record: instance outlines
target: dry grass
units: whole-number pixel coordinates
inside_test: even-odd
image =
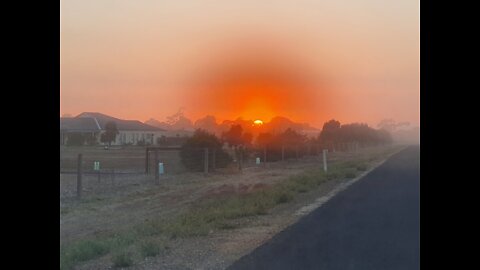
[[[335,156],[336,160],[331,163],[328,173],[323,172],[320,166],[308,167],[301,172],[294,175],[282,177],[282,173],[263,177],[274,177],[279,179],[264,188],[244,194],[231,194],[227,196],[211,196],[206,199],[197,199],[194,204],[184,208],[176,215],[172,215],[167,219],[162,215],[157,214],[158,218],[146,220],[138,220],[135,225],[92,236],[85,240],[77,240],[71,241],[61,247],[61,269],[71,269],[75,265],[107,255],[111,256],[113,266],[120,267],[134,264],[147,257],[156,256],[167,249],[167,244],[170,239],[206,236],[213,232],[220,230],[229,230],[241,225],[239,221],[245,218],[267,214],[278,205],[288,203],[295,200],[303,194],[313,191],[327,181],[346,178],[353,178],[360,172],[369,168],[373,162],[383,158],[388,152],[376,152],[371,153],[349,154],[339,153]],[[132,197],[130,200],[143,194],[139,202],[145,207],[149,201],[158,202],[158,194],[162,189],[158,188]],[[111,204],[114,200],[92,200],[84,204],[94,208],[98,204]],[[76,212],[71,206],[61,209],[61,215],[72,215]],[[178,185],[178,188],[183,188],[187,184]],[[192,181],[199,187],[199,183]],[[244,179],[249,179],[247,174]]]

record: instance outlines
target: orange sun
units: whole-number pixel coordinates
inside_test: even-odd
[[[253,122],[255,126],[259,126],[263,125],[263,121],[259,119],[258,119]]]

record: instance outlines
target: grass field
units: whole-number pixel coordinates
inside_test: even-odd
[[[134,266],[150,258],[161,257],[169,253],[177,238],[188,243],[189,239],[208,238],[222,231],[233,231],[247,224],[246,220],[272,215],[279,206],[302,202],[311,193],[329,183],[355,177],[400,148],[398,147],[376,147],[353,153],[338,152],[329,154],[329,170],[327,174],[322,170],[321,159],[313,158],[282,166],[271,164],[266,168],[249,168],[240,173],[203,175],[191,173],[178,174],[164,179],[158,187],[147,181],[137,185],[133,185],[101,195],[93,194],[81,200],[65,200],[60,208],[61,234],[61,269],[72,269],[88,262],[106,267],[123,267]],[[109,154],[105,154],[98,148],[87,153],[108,159]],[[135,157],[143,151],[139,148],[125,154]]]
[[[143,173],[145,170],[145,147],[139,146],[113,147],[107,150],[103,149],[103,147],[86,146],[82,147],[62,146],[60,150],[60,169],[64,171],[75,171],[77,167],[77,158],[80,153],[83,155],[83,170],[92,172],[94,161],[99,161],[101,169],[114,169],[119,172],[139,172]],[[164,163],[166,168],[172,173],[184,172],[185,170],[181,163],[178,151],[159,151],[159,161]],[[149,167],[153,169],[154,163],[153,153],[149,159]]]

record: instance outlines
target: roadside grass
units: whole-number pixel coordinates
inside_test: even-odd
[[[127,267],[133,265],[134,261],[134,260],[131,253],[127,251],[120,251],[112,256],[112,258],[113,266],[116,268],[120,268]]]
[[[62,270],[72,269],[77,264],[102,257],[108,254],[112,254],[111,260],[114,267],[124,267],[132,265],[138,260],[157,255],[167,250],[168,246],[165,243],[168,239],[198,237],[204,236],[216,230],[225,230],[237,228],[235,221],[241,218],[266,214],[277,205],[287,203],[293,200],[302,193],[310,192],[326,181],[356,177],[360,171],[366,171],[372,162],[383,156],[380,155],[371,155],[352,160],[335,162],[329,165],[327,174],[321,167],[306,171],[298,175],[292,176],[273,186],[254,192],[246,194],[239,194],[228,197],[211,198],[203,201],[197,202],[186,211],[168,219],[157,219],[146,221],[127,230],[113,234],[98,236],[94,239],[73,242],[67,246],[61,247],[60,266]]]
[[[98,258],[106,254],[110,251],[110,247],[105,242],[96,240],[81,240],[70,246],[66,248],[61,246],[60,261],[60,269],[71,269],[75,265],[80,262],[86,261]]]

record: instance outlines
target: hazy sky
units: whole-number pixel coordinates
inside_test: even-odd
[[[216,115],[219,120],[241,117],[267,120],[277,114],[320,127],[324,121],[334,118],[343,122],[365,122],[373,126],[386,117],[419,125],[419,0],[396,1],[388,0],[259,1],[123,0],[61,0],[61,113],[75,115],[84,111],[99,111],[119,118],[145,120],[152,117],[161,120],[183,107],[186,115],[194,120],[208,114]]]

